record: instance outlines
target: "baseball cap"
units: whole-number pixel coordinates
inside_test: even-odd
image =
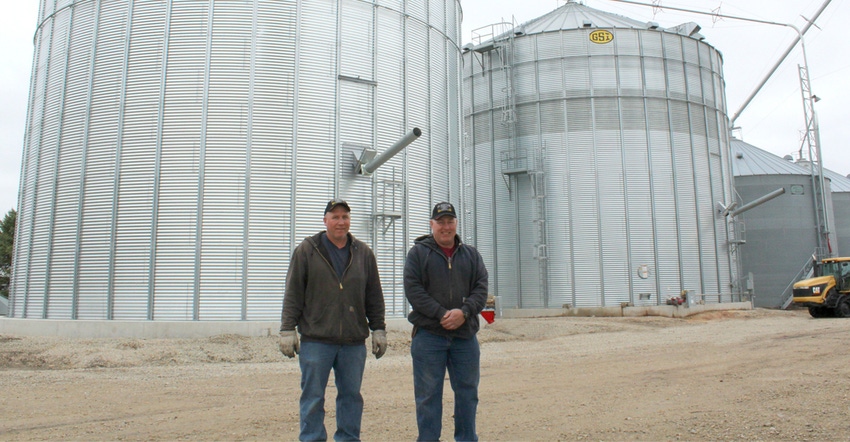
[[[341,199],[331,199],[327,204],[325,209],[324,214],[326,214],[331,211],[336,207],[341,206],[345,208],[348,212],[352,211],[346,201]]]
[[[435,205],[433,209],[431,219],[434,220],[438,219],[444,216],[450,216],[457,219],[457,215],[454,207],[451,203],[445,202],[440,202]]]

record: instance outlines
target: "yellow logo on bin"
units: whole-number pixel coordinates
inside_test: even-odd
[[[612,42],[614,39],[614,35],[610,32],[606,30],[600,30],[596,30],[590,33],[589,36],[590,41],[597,44],[606,44]]]

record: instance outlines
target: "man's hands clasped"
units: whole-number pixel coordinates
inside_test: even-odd
[[[282,354],[290,358],[292,358],[300,352],[300,345],[296,329],[291,331],[281,331],[280,334],[279,347]]]
[[[441,320],[440,322],[441,326],[447,330],[454,330],[458,328],[465,323],[466,319],[464,315],[462,309],[457,309],[448,310]]]

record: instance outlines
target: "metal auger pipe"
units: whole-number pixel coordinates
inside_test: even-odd
[[[746,204],[738,209],[731,212],[730,214],[733,218],[738,215],[775,198],[785,193],[785,188],[779,188],[751,202]]]
[[[367,164],[361,166],[361,172],[366,175],[373,173],[378,168],[410,144],[420,136],[422,132],[419,128],[413,128],[410,132],[396,142],[386,150]]]

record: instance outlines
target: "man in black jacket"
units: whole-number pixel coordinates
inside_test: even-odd
[[[293,252],[287,276],[280,332],[280,351],[291,359],[298,352],[302,376],[300,406],[300,440],[328,440],[324,422],[324,398],[330,370],[334,370],[337,398],[335,440],[359,440],[363,405],[363,399],[360,391],[365,365],[366,352],[365,341],[372,329],[372,353],[379,359],[387,349],[384,300],[375,257],[371,249],[350,234],[350,207],[344,200],[335,199],[328,202],[323,219],[327,230],[305,239]],[[300,344],[296,326],[301,335]]]
[[[453,205],[443,201],[434,207],[430,223],[432,234],[417,238],[407,256],[404,271],[404,284],[405,294],[413,309],[407,318],[413,325],[413,336],[411,344],[416,408],[419,441],[435,441],[441,438],[443,383],[447,369],[455,396],[454,422],[455,426],[454,438],[458,441],[478,441],[475,424],[478,400],[478,387],[480,375],[480,350],[476,335],[479,328],[478,315],[486,304],[488,287],[488,274],[480,254],[474,247],[462,243],[457,233],[457,214]]]

